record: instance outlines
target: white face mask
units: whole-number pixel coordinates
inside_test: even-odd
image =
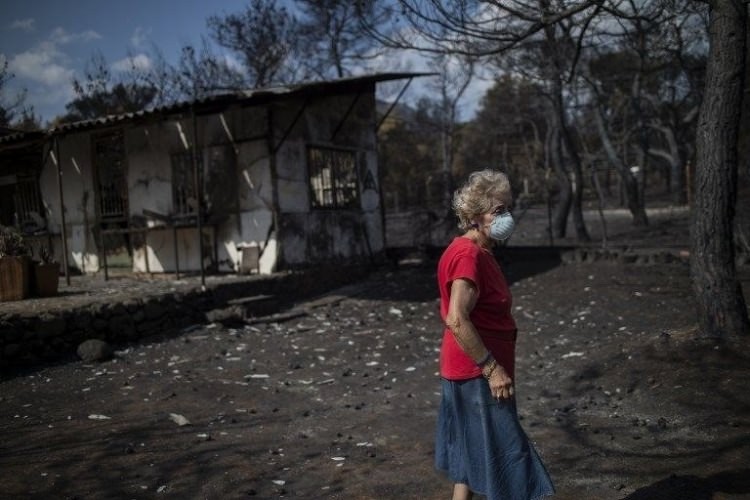
[[[506,211],[495,216],[491,224],[489,234],[492,239],[499,241],[506,241],[511,235],[515,226],[514,220],[510,212]]]

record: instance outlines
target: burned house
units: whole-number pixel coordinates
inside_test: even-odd
[[[31,241],[51,246],[58,260],[86,274],[117,269],[145,273],[258,271],[264,273],[328,262],[367,260],[384,252],[384,228],[376,145],[375,85],[379,82],[410,79],[419,74],[401,73],[374,75],[226,94],[151,110],[62,125],[43,132],[13,133],[0,136],[0,224],[19,227]]]

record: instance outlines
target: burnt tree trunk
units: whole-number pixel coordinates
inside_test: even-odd
[[[571,137],[569,128],[564,120],[564,111],[561,106],[560,113],[562,141],[564,148],[571,163],[572,180],[571,185],[572,197],[571,201],[573,216],[573,221],[576,232],[576,237],[579,242],[587,242],[591,239],[586,228],[583,213],[583,187],[584,179],[582,170],[580,157],[577,152],[576,147]],[[560,94],[560,103],[562,106],[562,91]]]
[[[553,166],[558,185],[558,199],[553,211],[551,233],[556,238],[565,238],[567,231],[567,221],[572,202],[572,191],[570,179],[564,163],[561,138],[561,133],[558,120],[555,118],[551,120],[549,125],[551,130],[550,139],[547,145],[548,149],[548,155]]]
[[[701,335],[719,338],[750,334],[750,322],[740,284],[736,278],[735,258],[733,244],[733,223],[736,205],[738,168],[737,148],[740,113],[743,94],[746,42],[747,6],[740,0],[712,0],[710,4],[709,37],[710,43],[704,94],[697,131],[694,203],[692,208],[691,257],[691,275]]]
[[[668,150],[656,150],[650,147],[649,152],[664,159],[669,163],[668,176],[668,186],[672,201],[677,205],[684,205],[687,201],[687,195],[685,189],[685,166],[682,152],[678,146],[674,130],[671,126],[651,125],[654,129],[660,131],[663,135],[668,147]]]
[[[672,201],[676,205],[685,205],[687,202],[687,195],[685,189],[685,165],[681,160],[678,164],[677,162],[670,163],[669,178],[669,189]]]
[[[546,43],[553,61],[548,76],[551,86],[551,99],[554,116],[553,121],[556,132],[553,144],[553,161],[560,186],[560,198],[555,209],[554,220],[554,234],[558,237],[565,237],[568,215],[572,208],[574,225],[576,232],[577,241],[591,241],[584,222],[582,208],[583,186],[583,177],[580,159],[574,142],[567,124],[563,94],[565,67],[569,55],[564,52],[564,45],[556,33],[556,26],[549,25],[544,28]],[[540,8],[545,12],[549,6],[549,0],[539,0]]]
[[[621,180],[621,183],[624,189],[627,205],[633,218],[632,221],[634,226],[644,226],[648,225],[648,217],[640,196],[638,182],[636,178],[617,153],[607,131],[601,109],[598,107],[594,115],[598,132],[604,149],[609,161],[614,165]]]

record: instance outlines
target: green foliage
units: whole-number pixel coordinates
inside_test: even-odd
[[[190,45],[184,46],[177,67],[169,67],[165,73],[180,97],[193,99],[221,91],[230,91],[249,88],[258,88],[313,79],[344,77],[349,74],[354,63],[375,58],[380,54],[373,39],[361,27],[359,20],[372,14],[371,5],[378,2],[370,1],[366,5],[353,3],[347,0],[294,0],[285,6],[273,0],[252,0],[240,12],[210,16],[207,20],[209,36],[200,47]],[[229,65],[224,56],[215,54],[214,44],[231,52],[239,64]]]
[[[62,122],[69,122],[92,119],[104,116],[140,111],[148,107],[154,100],[157,94],[157,89],[152,86],[134,81],[117,80],[110,71],[104,57],[100,54],[94,54],[87,67],[84,80],[74,79],[73,86],[77,97],[66,105],[67,114],[58,120]]]
[[[383,177],[385,204],[388,209],[404,210],[413,208],[445,210],[441,196],[442,189],[440,169],[442,157],[439,131],[435,122],[432,107],[437,105],[422,98],[415,111],[402,106],[396,108],[381,129],[378,140],[379,163]]]
[[[99,91],[89,94],[79,94],[79,97],[66,105],[69,121],[92,119],[103,116],[120,114],[139,111],[147,107],[155,95],[155,90],[147,87],[127,86],[122,83],[117,83],[109,90]]]
[[[177,67],[170,70],[169,82],[176,91],[177,96],[190,100],[202,98],[220,92],[241,89],[247,87],[245,75],[230,66],[221,58],[214,54],[205,40],[199,51],[194,46],[186,46],[182,48],[181,55]]]
[[[13,257],[30,255],[30,250],[25,241],[24,237],[16,230],[10,227],[0,226],[0,257],[11,256]]]
[[[459,154],[461,159],[456,173],[458,177],[463,178],[473,171],[482,168],[496,168],[507,173],[515,190],[521,190],[525,178],[531,192],[543,197],[546,193],[545,183],[544,140],[547,126],[545,102],[541,90],[533,84],[523,79],[504,76],[497,80],[483,98],[475,118],[465,126],[462,132],[462,146]]]
[[[49,248],[45,244],[40,244],[37,253],[38,258],[41,263],[46,264],[54,263],[55,260]]]
[[[0,127],[8,127],[13,117],[12,104],[8,103],[6,98],[7,84],[13,77],[14,75],[9,72],[9,64],[6,59],[0,68]]]
[[[289,72],[293,54],[296,52],[297,34],[297,21],[283,6],[279,7],[274,0],[252,0],[245,10],[239,13],[220,16],[212,16],[206,21],[212,37],[220,46],[230,49],[239,55],[246,71],[249,86],[255,88],[262,87],[285,79],[285,73]]]
[[[669,189],[676,203],[685,203],[685,184],[684,173],[685,163],[691,160],[694,150],[697,115],[703,95],[706,55],[702,53],[680,52],[673,50],[655,50],[644,57],[628,47],[622,47],[601,52],[589,62],[589,83],[597,89],[595,99],[580,113],[578,133],[589,153],[589,161],[596,162],[606,157],[611,164],[613,159],[603,153],[603,145],[594,114],[600,112],[606,118],[605,127],[611,143],[617,147],[617,154],[626,164],[639,164],[649,171],[647,188],[653,192],[662,186]]]
[[[25,105],[26,93],[25,91],[18,92],[15,96],[9,97],[7,89],[7,83],[15,77],[9,70],[9,64],[6,59],[0,66],[0,127],[7,127],[19,130],[38,130],[41,126],[39,117],[35,115],[33,107]]]
[[[365,18],[372,20],[374,2],[352,2],[348,0],[295,0],[294,4],[299,9],[298,30],[302,42],[299,46],[301,61],[307,73],[325,78],[341,78],[351,73],[351,66],[367,59],[373,59],[382,53],[382,47],[379,51],[375,42],[361,26],[360,19]]]
[[[20,112],[20,114],[17,119],[13,122],[12,127],[15,129],[23,131],[34,131],[42,129],[42,121],[41,117],[35,114],[33,107],[24,107]]]

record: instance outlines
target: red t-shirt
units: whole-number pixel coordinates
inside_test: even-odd
[[[512,298],[505,278],[496,260],[490,251],[484,249],[468,238],[456,237],[444,252],[438,264],[437,276],[440,293],[440,309],[441,317],[444,322],[448,312],[452,282],[459,278],[471,281],[478,290],[478,298],[474,309],[470,314],[470,318],[485,345],[497,361],[513,379],[514,375],[514,360],[516,325],[511,313]],[[481,376],[481,370],[472,359],[461,349],[450,329],[444,328],[440,357],[440,372],[442,377],[452,380],[462,380]]]

